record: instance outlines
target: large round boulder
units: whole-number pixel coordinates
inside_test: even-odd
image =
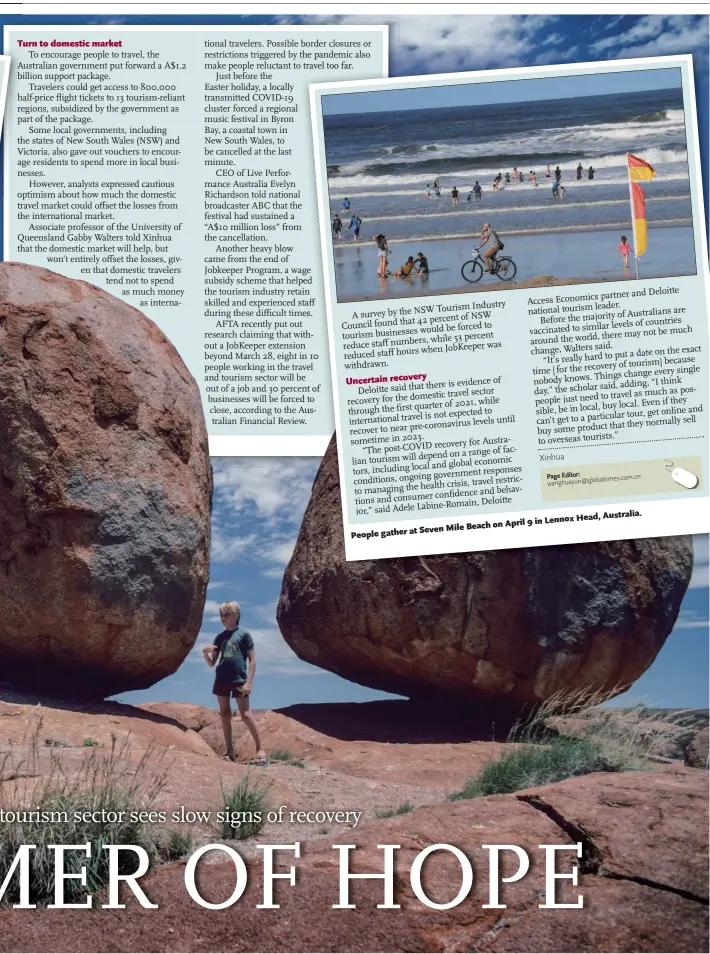
[[[345,561],[336,445],[332,441],[321,464],[291,561],[285,573],[277,615],[283,637],[301,659],[363,685],[412,697],[446,696],[452,702],[486,702],[505,709],[520,710],[558,694],[571,692],[615,694],[634,682],[652,663],[673,626],[692,571],[692,545],[690,537],[671,537],[350,562]]]
[[[94,286],[30,265],[0,262],[0,679],[16,686],[60,696],[103,696],[129,689],[144,688],[175,671],[192,647],[200,626],[208,578],[212,481],[206,430],[198,387],[170,342],[144,314]]]

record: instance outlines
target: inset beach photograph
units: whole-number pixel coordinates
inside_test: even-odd
[[[685,111],[680,68],[651,68],[445,85],[415,85],[321,96],[331,234],[337,299],[341,302],[582,283],[696,275],[695,251]]]

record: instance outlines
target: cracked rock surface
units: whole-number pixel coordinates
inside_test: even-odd
[[[92,285],[26,264],[0,263],[0,678],[16,686],[51,689],[55,694],[98,697],[150,685],[175,671],[192,647],[200,625],[208,577],[212,478],[199,389],[169,340],[141,312]]]
[[[277,615],[283,637],[302,659],[364,685],[412,697],[441,693],[449,700],[485,702],[513,709],[549,698],[554,692],[579,689],[609,691],[630,685],[649,667],[673,627],[693,569],[691,537],[675,537],[354,562],[345,562],[336,444],[332,440],[318,472],[294,553],[285,573]]]
[[[509,749],[509,743],[490,742],[488,735],[459,742],[459,724],[431,726],[427,742],[419,741],[424,723],[413,733],[400,731],[398,741],[382,740],[400,710],[414,707],[402,702],[294,706],[255,714],[267,751],[288,750],[293,758],[258,768],[223,761],[211,747],[219,715],[194,704],[155,703],[139,708],[105,702],[71,709],[43,705],[39,710],[28,701],[0,703],[2,737],[21,745],[33,725],[38,727],[42,765],[49,761],[47,741],[63,746],[50,750],[68,772],[87,756],[81,742],[88,734],[98,743],[97,756],[109,750],[112,735],[129,739],[137,762],[149,745],[170,746],[170,772],[156,808],[216,811],[223,806],[222,789],[229,791],[248,775],[252,783],[267,785],[269,807],[285,806],[284,823],[268,822],[257,837],[232,844],[249,865],[248,889],[236,904],[220,911],[201,908],[186,895],[183,864],[165,866],[139,882],[157,909],[145,910],[126,892],[126,910],[103,910],[103,893],[96,893],[93,910],[14,910],[0,905],[0,949],[11,951],[93,951],[476,952],[630,952],[707,952],[708,878],[708,775],[677,760],[646,771],[594,774],[510,794],[453,802],[446,798],[489,761]],[[456,846],[470,860],[474,873],[472,888],[454,908],[437,910],[424,905],[411,888],[410,870],[420,851],[436,844]],[[399,909],[382,910],[383,886],[380,880],[351,881],[351,909],[333,909],[339,898],[338,854],[333,844],[353,844],[350,871],[358,874],[382,872],[382,845],[396,845],[394,900]],[[485,908],[489,901],[489,854],[486,845],[517,845],[529,855],[530,869],[522,879],[501,885],[499,909]],[[444,904],[455,898],[461,885],[461,865],[451,852],[433,852],[422,867],[422,886],[433,903]],[[216,904],[230,897],[235,885],[235,865],[217,852],[201,860],[198,881],[203,897]],[[263,909],[262,844],[300,844],[300,858],[277,851],[276,864],[282,872],[295,863],[297,883],[278,882],[273,889],[280,909]],[[568,875],[578,863],[578,885],[566,878],[556,882],[556,903],[575,904],[581,894],[582,908],[544,909],[547,894],[543,845],[577,846],[583,849],[557,852],[556,872]],[[290,820],[291,811],[361,810],[359,825]],[[195,837],[194,846],[222,841],[218,827],[170,826]],[[236,747],[243,758],[255,751],[245,726],[234,719]],[[519,866],[514,852],[501,852],[501,876],[511,878]],[[412,811],[387,818],[376,816],[407,801]]]

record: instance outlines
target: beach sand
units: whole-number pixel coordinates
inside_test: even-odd
[[[541,233],[530,235],[500,235],[505,245],[502,255],[511,257],[518,267],[515,282],[505,282],[494,276],[484,275],[478,284],[467,283],[461,276],[461,265],[472,257],[472,250],[481,239],[427,239],[417,244],[390,242],[390,271],[395,271],[408,257],[422,251],[429,260],[430,275],[403,279],[390,277],[383,281],[377,275],[378,253],[374,242],[366,241],[336,244],[334,252],[338,301],[347,302],[483,292],[498,292],[503,290],[624,280],[623,262],[616,253],[622,233],[631,240],[631,229],[622,226],[614,230]],[[667,278],[696,274],[692,227],[688,225],[649,229],[648,250],[639,261],[639,278]],[[635,279],[635,260],[629,260],[629,279]]]

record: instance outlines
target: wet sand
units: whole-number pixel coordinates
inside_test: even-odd
[[[411,255],[421,251],[428,257],[430,275],[398,279],[391,276],[382,281],[377,275],[378,253],[373,241],[335,245],[336,280],[339,302],[347,302],[499,291],[559,285],[636,280],[635,259],[629,260],[629,275],[625,277],[621,257],[616,254],[621,234],[631,234],[631,229],[565,233],[501,236],[505,244],[502,255],[511,257],[517,265],[516,281],[507,282],[486,274],[478,283],[466,283],[461,274],[461,265],[472,257],[472,249],[480,242],[477,238],[431,239],[417,243],[390,243],[389,269],[394,272]],[[639,261],[640,279],[677,277],[696,274],[692,228],[687,225],[650,229],[647,253]]]

